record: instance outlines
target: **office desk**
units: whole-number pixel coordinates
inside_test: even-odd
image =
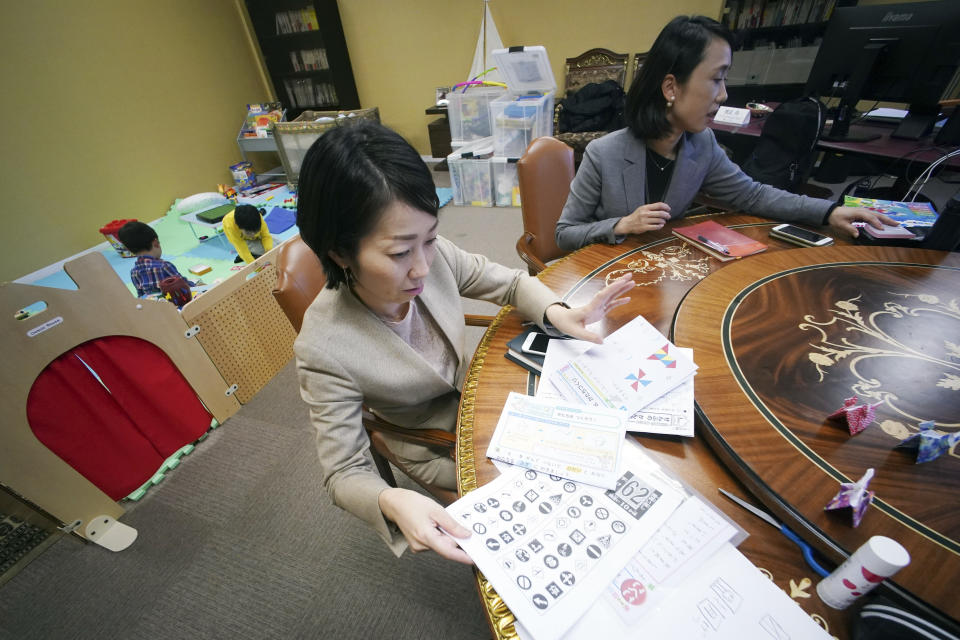
[[[606,321],[607,334],[640,313],[665,334],[670,332],[672,318],[684,297],[710,282],[714,272],[732,267],[747,271],[758,259],[783,255],[809,255],[807,249],[786,251],[795,247],[767,237],[768,229],[776,223],[749,216],[727,214],[720,216],[696,216],[679,222],[689,224],[712,217],[770,245],[766,253],[723,264],[678,241],[665,230],[646,235],[641,243],[632,237],[620,245],[591,245],[551,265],[540,277],[574,306],[588,300],[608,280],[627,270],[633,273],[637,285],[629,305],[616,309]],[[825,625],[833,635],[845,639],[856,608],[837,613],[820,602],[813,589],[819,578],[803,563],[798,549],[778,532],[720,496],[716,489],[721,486],[746,497],[750,495],[737,476],[747,477],[751,486],[756,485],[747,472],[732,473],[710,447],[704,429],[698,424],[698,438],[680,439],[651,436],[637,437],[659,463],[689,483],[752,534],[740,547],[753,563],[769,574],[776,584]],[[498,315],[478,347],[464,386],[458,430],[457,463],[459,491],[463,494],[493,479],[498,473],[484,454],[509,391],[533,393],[536,378],[503,357],[507,341],[521,331],[521,319],[516,312],[506,308]],[[513,637],[512,615],[482,575],[478,573],[478,587],[496,638]],[[698,363],[713,365],[716,349],[698,346],[694,355]],[[703,374],[696,379],[698,399],[704,389]],[[837,549],[830,549],[830,558],[840,560]],[[883,517],[874,512],[865,517],[876,521]],[[780,508],[777,515],[794,515]],[[838,241],[839,251],[848,243]],[[770,492],[760,494],[769,500]],[[869,249],[852,247],[861,252]]]
[[[893,160],[900,159],[928,164],[944,156],[943,152],[932,149],[932,135],[919,140],[910,140],[890,137],[895,128],[894,125],[878,123],[875,124],[855,124],[850,126],[850,135],[880,134],[880,138],[867,142],[831,142],[820,140],[816,145],[821,149],[831,151],[857,154]],[[713,122],[709,126],[715,131],[751,137],[759,137],[766,118],[754,119],[748,125],[741,127]],[[954,157],[945,164],[960,169],[960,157]],[[829,131],[826,126],[824,132]]]

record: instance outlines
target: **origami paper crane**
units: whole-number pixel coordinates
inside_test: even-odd
[[[861,479],[854,483],[841,483],[841,488],[837,495],[830,500],[823,510],[827,511],[850,508],[852,514],[853,526],[858,527],[867,508],[874,498],[874,493],[866,488],[874,475],[874,468],[869,468]]]
[[[876,409],[881,403],[868,404],[858,405],[858,399],[856,395],[844,400],[844,406],[829,415],[827,419],[831,420],[844,421],[848,424],[850,435],[855,435],[861,432],[874,421]]]
[[[919,424],[920,431],[902,440],[895,448],[916,451],[916,463],[924,463],[936,459],[948,451],[960,440],[960,432],[949,434],[941,433],[934,431],[934,421],[926,421]]]

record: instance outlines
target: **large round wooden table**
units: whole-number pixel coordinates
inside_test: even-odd
[[[935,420],[937,429],[951,434],[960,427],[960,255],[912,249],[856,246],[838,237],[835,247],[801,249],[767,236],[775,222],[744,215],[716,215],[684,218],[679,226],[713,218],[769,245],[763,253],[724,264],[677,240],[668,228],[614,245],[590,245],[549,266],[539,277],[573,306],[585,302],[609,280],[629,271],[637,284],[629,304],[616,310],[604,323],[608,334],[640,314],[680,346],[693,347],[696,364],[697,436],[693,439],[635,435],[660,463],[701,493],[751,534],[739,549],[835,637],[847,638],[858,606],[841,612],[825,607],[814,591],[819,578],[804,562],[798,549],[775,529],[722,497],[716,490],[723,487],[765,508],[812,544],[828,567],[839,563],[872,535],[888,535],[904,544],[913,560],[884,591],[922,608],[924,616],[956,630],[960,604],[952,585],[960,576],[960,451],[951,451],[927,464],[916,464],[908,453],[893,449],[900,439],[917,432],[921,420]],[[484,454],[509,391],[534,393],[536,378],[503,357],[508,340],[521,332],[522,317],[507,307],[497,317],[478,346],[464,389],[458,428],[457,467],[461,495],[495,478],[499,474]],[[849,514],[822,511],[841,483],[856,481],[870,466],[877,471],[870,487],[877,494],[859,527],[853,528]],[[843,425],[825,419],[855,393],[864,402],[879,403],[875,423],[853,438]],[[478,586],[495,638],[515,637],[512,615],[480,572]]]

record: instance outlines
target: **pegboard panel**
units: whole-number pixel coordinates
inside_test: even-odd
[[[277,279],[276,269],[269,260],[272,256],[270,252],[213,290],[223,287],[217,299],[206,299],[209,293],[199,297],[196,302],[208,303],[189,309],[192,304],[184,307],[184,318],[190,326],[198,325],[200,330],[196,337],[227,383],[239,385],[234,395],[240,403],[246,403],[288,363],[293,354],[293,345],[296,335],[289,321],[272,295]]]

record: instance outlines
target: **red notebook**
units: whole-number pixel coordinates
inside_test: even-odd
[[[707,221],[696,224],[673,229],[672,233],[721,261],[726,261],[761,252],[766,249],[767,245],[713,221]]]

